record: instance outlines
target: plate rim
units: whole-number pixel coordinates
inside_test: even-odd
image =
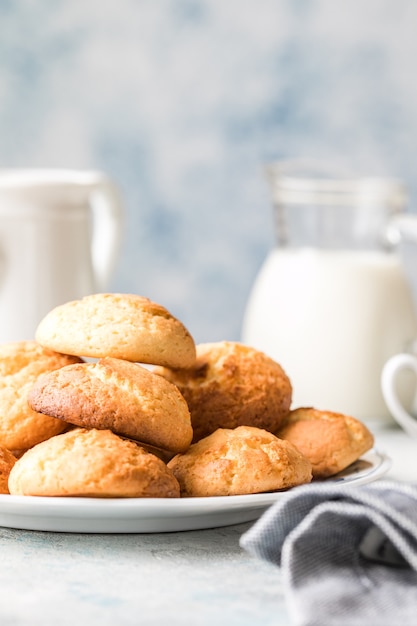
[[[51,516],[57,519],[65,517],[90,519],[101,518],[104,514],[110,520],[120,518],[131,519],[149,519],[158,515],[178,517],[213,514],[222,514],[253,509],[258,510],[268,507],[292,490],[287,490],[241,495],[173,498],[114,498],[35,496],[0,494],[0,526],[2,526],[2,517],[10,515],[20,515],[24,517],[40,517]],[[390,469],[392,462],[390,457],[385,452],[373,448],[358,459],[373,462],[371,467],[356,474],[338,478],[338,474],[322,481],[346,486],[364,484],[378,479]]]

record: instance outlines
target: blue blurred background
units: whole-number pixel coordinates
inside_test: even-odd
[[[417,206],[417,183],[414,160],[417,143],[417,83],[415,76],[417,5],[413,0],[367,0],[348,2],[319,0],[120,0],[111,3],[100,0],[0,0],[0,167],[90,167],[105,171],[120,185],[127,217],[123,243],[110,289],[145,295],[163,304],[186,324],[197,342],[239,339],[244,308],[255,276],[274,241],[272,207],[262,167],[268,161],[292,157],[343,158],[361,173],[396,176],[404,180],[410,193],[410,212]]]

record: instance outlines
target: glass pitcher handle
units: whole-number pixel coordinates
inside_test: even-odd
[[[121,241],[123,217],[123,211],[121,195],[116,185],[107,176],[98,173],[92,185],[92,191],[90,201],[93,214],[92,249],[92,261],[96,291],[103,292],[107,290],[111,274],[115,264]]]

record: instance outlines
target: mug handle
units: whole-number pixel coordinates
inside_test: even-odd
[[[417,377],[417,357],[411,354],[396,354],[388,360],[384,366],[381,377],[381,383],[382,393],[389,410],[393,417],[402,428],[411,436],[417,438],[417,420],[405,409],[400,400],[396,391],[395,384],[397,376],[402,370],[411,370]]]
[[[90,203],[93,214],[93,225],[91,249],[95,286],[98,291],[102,292],[107,290],[110,277],[115,264],[121,241],[123,217],[122,201],[120,193],[113,181],[103,174],[97,173],[91,187]]]

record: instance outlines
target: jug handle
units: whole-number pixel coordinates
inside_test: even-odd
[[[385,243],[387,243],[390,248],[397,247],[400,242],[404,240],[409,240],[417,242],[417,216],[412,214],[405,214],[394,215],[389,221],[384,234],[385,236]]]
[[[119,190],[112,180],[103,174],[97,173],[96,177],[91,186],[90,204],[93,214],[92,250],[91,250],[95,284],[96,289],[101,292],[107,290],[110,277],[115,264],[121,241],[123,216],[122,202]]]

